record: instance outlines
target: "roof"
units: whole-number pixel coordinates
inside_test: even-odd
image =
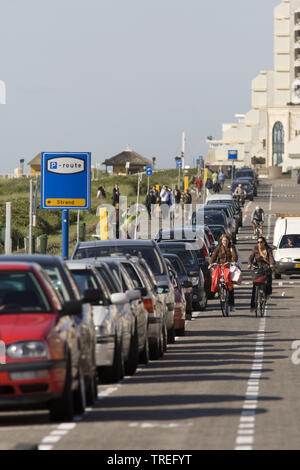
[[[152,165],[152,161],[149,160],[137,153],[129,149],[128,149],[104,161],[104,164],[108,166],[125,166],[128,161],[133,166],[143,166]]]
[[[63,263],[62,259],[57,256],[50,255],[28,254],[15,254],[10,255],[0,255],[0,263],[8,261],[10,262],[12,261],[30,263],[36,263],[42,266],[49,265],[54,265],[63,264]]]

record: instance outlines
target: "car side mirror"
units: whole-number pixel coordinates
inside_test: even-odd
[[[142,297],[146,297],[148,295],[148,291],[147,287],[142,287],[140,288],[139,288]]]
[[[67,315],[72,315],[79,316],[79,318],[82,314],[82,301],[78,300],[74,300],[70,301],[66,301],[63,305],[63,309],[61,312],[61,314],[62,316]]]
[[[100,302],[101,299],[102,301],[102,296],[100,292],[96,289],[86,289],[84,292],[83,298],[83,302],[86,303],[96,304]]]

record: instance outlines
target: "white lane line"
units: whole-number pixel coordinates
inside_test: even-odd
[[[235,450],[241,451],[244,450],[253,450],[254,439],[255,435],[255,421],[259,398],[260,384],[262,372],[261,371],[263,367],[264,345],[266,322],[266,318],[262,318],[259,323],[253,361],[251,371],[248,382],[243,407],[240,418],[235,445]]]

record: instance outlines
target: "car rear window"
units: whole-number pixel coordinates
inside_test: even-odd
[[[90,289],[94,289],[99,290],[100,288],[97,283],[93,275],[90,271],[84,270],[73,270],[72,268],[71,272],[77,284],[82,295],[83,295],[85,290]]]
[[[164,265],[158,253],[156,248],[152,246],[140,246],[116,244],[117,245],[94,247],[96,246],[88,247],[79,247],[75,254],[75,259],[92,258],[105,257],[110,256],[113,254],[119,254],[120,256],[124,256],[128,254],[132,256],[140,256],[144,258],[156,276],[157,275],[162,275],[166,274]]]
[[[190,267],[196,264],[196,261],[192,251],[187,249],[184,248],[186,247],[180,246],[180,247],[172,245],[162,245],[158,244],[162,252],[165,253],[175,254],[179,256],[183,263],[185,267]]]
[[[31,272],[5,271],[0,271],[0,314],[9,314],[38,313],[42,312],[47,313],[53,313],[52,307],[43,289],[35,275]]]

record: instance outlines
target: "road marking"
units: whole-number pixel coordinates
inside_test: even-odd
[[[249,377],[244,401],[239,423],[235,445],[235,450],[242,450],[246,451],[253,450],[255,427],[255,422],[256,412],[259,400],[259,394],[261,377],[262,373],[261,371],[263,367],[264,345],[266,323],[266,319],[265,317],[260,320],[256,338],[257,338],[252,365],[252,371]]]

